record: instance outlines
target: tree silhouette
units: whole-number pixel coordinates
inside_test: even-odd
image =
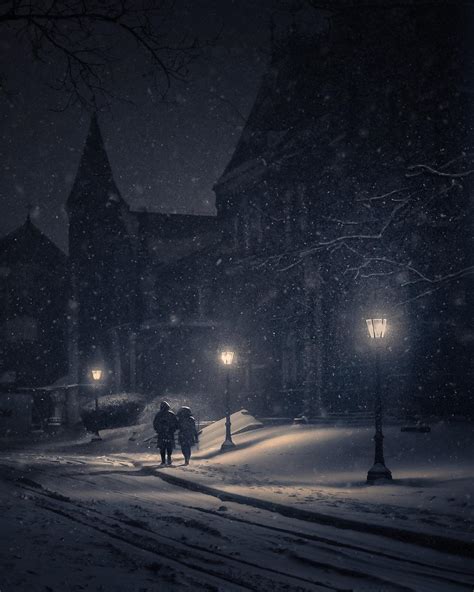
[[[137,51],[140,55],[140,65],[145,75],[149,75],[162,94],[166,93],[172,81],[182,79],[186,76],[190,62],[196,58],[203,45],[197,39],[184,34],[178,29],[173,9],[173,2],[166,0],[5,0],[0,3],[0,31],[10,30],[30,49],[35,60],[53,72],[52,87],[63,95],[61,109],[77,104],[94,109],[109,104],[114,97],[111,85],[114,71],[130,52]],[[5,94],[6,80],[0,73],[0,88]]]

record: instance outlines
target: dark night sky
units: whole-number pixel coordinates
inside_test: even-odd
[[[116,101],[109,112],[101,114],[100,122],[116,180],[124,198],[135,208],[146,207],[152,210],[200,213],[214,213],[214,195],[212,188],[231,156],[243,125],[241,114],[246,116],[251,108],[268,55],[270,0],[255,2],[251,0],[200,0],[192,3],[192,9],[182,8],[178,19],[182,26],[191,28],[196,35],[207,38],[224,27],[216,46],[205,50],[201,58],[191,66],[189,80],[175,83],[171,92],[172,103],[162,103],[140,72],[139,55],[132,50],[124,53],[125,59],[119,68],[114,88],[122,96],[133,100],[134,105]],[[11,99],[0,98],[1,118],[0,235],[9,232],[24,221],[28,204],[32,204],[35,223],[65,249],[67,241],[67,220],[64,207],[77,167],[88,126],[89,114],[76,108],[55,113],[58,96],[43,83],[51,70],[34,62],[26,50],[12,35],[5,35],[0,42],[2,51],[2,72],[6,73],[8,88],[13,94]]]

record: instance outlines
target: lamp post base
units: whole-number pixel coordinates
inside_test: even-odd
[[[221,452],[225,452],[235,448],[235,445],[232,440],[226,439],[221,446]]]
[[[377,482],[385,480],[388,481],[392,480],[392,473],[385,465],[380,463],[375,463],[372,467],[368,472],[367,477],[367,484],[373,484]]]

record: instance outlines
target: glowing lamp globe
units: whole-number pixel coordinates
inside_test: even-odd
[[[386,333],[387,325],[387,318],[372,318],[370,319],[366,319],[367,326],[369,334],[371,339],[382,339]]]
[[[92,369],[91,374],[92,372],[92,377],[94,381],[100,381],[102,377],[102,370],[100,369]]]
[[[230,365],[233,363],[234,355],[234,351],[230,350],[223,350],[220,356],[222,361],[224,365]]]

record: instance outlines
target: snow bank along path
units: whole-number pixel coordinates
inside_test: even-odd
[[[302,509],[333,517],[455,539],[472,544],[474,532],[473,518],[474,508],[474,433],[469,424],[452,425],[443,423],[432,425],[431,434],[401,433],[399,427],[386,427],[385,432],[386,461],[394,476],[394,483],[372,487],[365,483],[366,472],[373,459],[373,429],[369,427],[344,428],[340,427],[288,426],[264,427],[244,410],[231,415],[236,449],[220,455],[220,445],[224,439],[225,427],[223,419],[204,429],[190,467],[180,467],[174,474],[198,484],[240,495]],[[104,440],[97,448],[90,444],[90,437],[61,446],[54,442],[45,449],[88,454],[124,454],[145,466],[156,461],[157,451],[152,440],[153,431],[149,423],[102,432]],[[131,433],[135,433],[134,441],[129,441]],[[175,458],[178,462],[181,456],[176,452]]]
[[[462,558],[366,534],[303,522],[252,507],[228,503],[224,506],[215,498],[168,485],[151,474],[153,467],[142,469],[120,455],[89,455],[17,453],[1,457],[0,506],[7,511],[1,513],[0,543],[9,553],[0,569],[5,592],[51,588],[53,592],[85,589],[121,592],[163,590],[223,591],[250,590],[257,592],[353,591],[358,592],[443,592],[469,590],[474,580],[474,573]],[[162,469],[169,472],[179,469]]]
[[[469,425],[436,424],[432,426],[432,432],[427,434],[402,433],[398,427],[386,428],[386,460],[395,477],[393,483],[368,487],[364,480],[373,457],[373,428],[317,428],[313,426],[279,426],[246,431],[257,423],[245,412],[233,414],[232,419],[241,434],[234,434],[235,450],[220,455],[219,447],[224,438],[224,420],[203,430],[200,449],[191,468],[179,473],[188,486],[211,488],[213,493],[235,494],[276,506],[283,504],[299,510],[309,511],[332,518],[340,524],[349,521],[388,527],[395,533],[411,532],[419,535],[418,539],[444,546],[458,541],[459,549],[472,549],[474,538],[473,514],[474,510],[474,435]]]
[[[392,484],[370,487],[365,484],[365,475],[373,457],[373,429],[299,426],[261,427],[258,421],[243,410],[231,416],[236,450],[221,455],[219,449],[224,437],[224,419],[205,428],[201,437],[200,449],[196,451],[190,468],[181,467],[169,474],[171,479],[187,479],[185,485],[196,488],[209,487],[219,495],[236,494],[257,502],[260,507],[283,506],[280,513],[296,510],[318,514],[320,523],[326,518],[337,519],[339,524],[349,521],[375,526],[374,533],[380,525],[399,532],[410,531],[421,536],[417,540],[452,541],[461,548],[470,549],[473,542],[473,497],[474,486],[473,451],[473,435],[469,425],[433,424],[431,434],[407,434],[394,427],[387,427],[385,444],[387,463],[396,478]],[[104,441],[97,448],[89,443],[89,439],[63,446],[62,450],[72,453],[97,454],[118,454],[146,467],[156,462],[157,455],[153,444],[148,441],[152,433],[148,424],[103,432]],[[131,432],[135,432],[135,441],[129,442]],[[49,451],[62,449],[52,444]]]

